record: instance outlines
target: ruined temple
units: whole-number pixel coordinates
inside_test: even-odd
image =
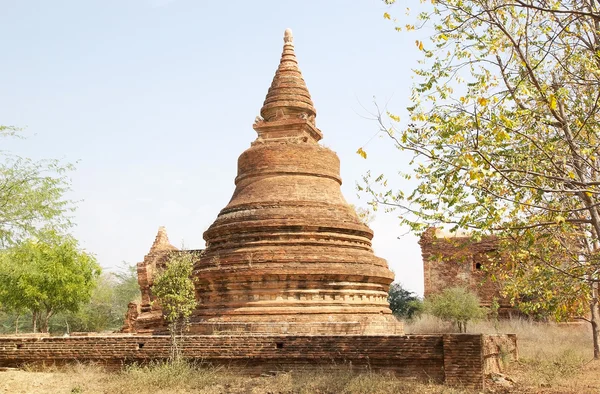
[[[501,283],[492,280],[488,265],[489,259],[496,256],[499,241],[493,237],[485,237],[477,242],[466,234],[460,235],[450,235],[437,228],[429,228],[422,236],[419,242],[422,251],[424,274],[424,296],[426,297],[442,292],[445,288],[458,287],[463,287],[468,289],[479,297],[482,306],[490,307],[495,299],[499,304],[499,315],[504,316],[510,316],[519,312],[510,304],[509,300],[501,296]]]
[[[373,231],[358,218],[355,211],[345,200],[341,193],[340,161],[335,153],[319,144],[322,134],[315,124],[316,110],[297,63],[291,30],[285,32],[282,57],[259,115],[253,125],[258,137],[238,159],[238,170],[233,197],[204,234],[206,248],[195,263],[193,274],[199,303],[191,319],[191,332],[207,334],[227,332],[337,334],[402,333],[402,325],[392,316],[387,300],[389,286],[394,277],[385,260],[374,255],[371,245]],[[139,331],[164,331],[159,305],[152,301],[151,288],[152,274],[167,254],[175,249],[160,231],[155,244],[138,269],[143,297],[140,312],[133,326]]]
[[[151,330],[155,327],[163,325],[162,318],[162,311],[159,304],[156,299],[152,294],[151,287],[153,283],[153,279],[159,269],[163,268],[166,261],[170,253],[179,250],[169,242],[165,227],[161,226],[148,253],[141,262],[137,264],[137,273],[141,296],[141,300],[140,304],[130,303],[129,305],[122,332],[130,332]]]
[[[258,137],[239,158],[235,193],[205,233],[206,248],[202,251],[181,251],[170,244],[165,229],[161,227],[149,252],[137,266],[141,297],[140,305],[130,303],[122,334],[96,334],[60,337],[0,336],[0,368],[88,362],[114,369],[133,363],[141,364],[167,360],[172,354],[172,336],[164,335],[167,330],[159,303],[152,291],[155,277],[173,254],[192,253],[195,261],[193,275],[198,303],[181,351],[184,358],[193,362],[230,368],[243,373],[258,374],[298,369],[313,370],[334,365],[387,373],[481,391],[485,389],[485,376],[500,369],[505,362],[518,356],[516,335],[446,334],[422,335],[403,335],[402,326],[392,315],[387,302],[388,288],[394,277],[385,260],[374,256],[371,246],[372,231],[360,220],[341,194],[340,163],[335,153],[319,144],[322,135],[315,123],[316,111],[297,64],[291,32],[285,32],[283,55],[261,111],[254,124]],[[427,259],[448,247],[442,239],[423,238],[421,244]],[[448,272],[446,276],[431,277],[429,287],[440,287],[461,275]]]

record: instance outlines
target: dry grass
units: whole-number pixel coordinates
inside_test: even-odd
[[[591,329],[588,323],[572,323],[566,324],[538,323],[526,320],[517,319],[502,321],[496,323],[484,321],[470,324],[468,332],[473,333],[517,333],[520,361],[508,367],[507,374],[514,378],[518,384],[510,392],[539,393],[600,393],[600,361],[592,361],[593,355]],[[425,316],[418,320],[405,324],[405,332],[410,333],[438,333],[453,332],[450,325],[430,316]]]
[[[273,376],[257,377],[249,377],[237,374],[225,368],[180,363],[171,365],[167,364],[156,364],[143,367],[133,366],[119,373],[108,373],[98,366],[78,365],[59,368],[47,368],[44,372],[36,371],[19,371],[3,372],[0,387],[0,392],[13,393],[109,393],[113,394],[130,393],[142,394],[147,393],[245,393],[259,394],[276,393],[296,393],[300,394],[319,393],[383,393],[461,394],[466,392],[441,385],[421,383],[411,380],[402,380],[391,375],[368,372],[358,373],[345,366],[325,368],[319,371],[305,371],[283,372]]]
[[[108,393],[112,394],[129,393],[252,393],[256,394],[277,393],[389,393],[458,394],[467,392],[437,384],[429,384],[368,371],[359,373],[346,366],[328,367],[320,370],[285,372],[263,377],[247,377],[227,368],[182,363],[173,365],[159,364],[144,366],[132,366],[118,373],[108,373],[98,366],[76,365],[59,368],[46,368],[40,372],[32,370],[0,372],[0,393]],[[507,374],[517,381],[510,389],[492,385],[493,392],[512,393],[600,393],[600,362],[592,362],[591,335],[588,325],[563,325],[534,323],[520,320],[493,323],[484,322],[471,324],[468,332],[496,333],[517,333],[519,340],[520,361],[509,366]],[[442,333],[451,331],[447,325],[429,317],[406,324],[406,333]]]

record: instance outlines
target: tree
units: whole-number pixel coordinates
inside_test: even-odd
[[[24,240],[0,253],[0,302],[5,309],[16,311],[30,310],[32,314],[33,332],[37,330],[37,322],[40,318],[42,332],[48,332],[49,320],[54,314],[65,311],[76,312],[82,303],[88,302],[101,270],[94,256],[80,250],[76,240],[70,236],[60,235],[51,229],[40,234],[38,238]]]
[[[135,265],[123,267],[122,271],[103,273],[98,279],[97,286],[93,289],[90,301],[84,304],[75,312],[66,312],[55,321],[52,331],[63,331],[99,332],[109,330],[116,330],[121,328],[130,302],[140,298],[140,292],[137,280],[137,273]]]
[[[159,301],[163,312],[164,317],[168,324],[171,340],[170,357],[172,361],[178,361],[181,357],[180,344],[181,336],[184,331],[189,326],[189,319],[197,304],[195,296],[193,279],[191,279],[193,268],[194,259],[197,255],[192,252],[172,252],[167,260],[165,268],[161,270],[155,279],[152,287],[152,291]]]
[[[414,104],[407,109],[409,121],[403,124],[395,113],[376,114],[381,128],[399,149],[412,154],[411,165],[416,187],[407,194],[389,189],[384,175],[373,180],[368,174],[362,187],[372,194],[374,206],[385,205],[402,209],[401,220],[418,233],[431,225],[448,224],[453,230],[470,229],[474,237],[495,234],[505,258],[495,262],[499,280],[505,281],[507,294],[516,302],[521,294],[535,293],[531,307],[539,309],[550,308],[559,320],[574,314],[591,321],[594,357],[600,359],[600,341],[598,295],[600,259],[600,5],[596,0],[437,0],[427,4],[405,24],[396,19],[396,30],[417,30],[426,27],[431,34],[429,42],[416,41],[416,47],[423,55],[411,98]],[[583,315],[583,303],[588,305],[589,319]]]
[[[483,318],[486,314],[486,310],[480,306],[480,301],[476,295],[461,287],[445,288],[442,293],[432,295],[424,300],[424,310],[428,313],[442,320],[451,322],[458,328],[459,332],[466,333],[467,329],[467,323],[472,320],[477,320]]]
[[[16,241],[28,236],[34,235],[37,230],[45,226],[51,226],[59,229],[69,227],[70,221],[66,214],[72,210],[72,203],[65,199],[64,195],[69,189],[69,179],[65,176],[73,167],[69,165],[64,165],[55,160],[49,160],[35,161],[17,156],[4,151],[0,150],[0,247],[10,245]],[[0,126],[0,138],[12,136],[18,137],[19,130],[14,127]]]
[[[390,305],[390,308],[396,317],[410,319],[417,316],[422,312],[423,306],[421,301],[416,294],[403,288],[401,284],[396,282],[391,284],[389,290],[388,301]]]

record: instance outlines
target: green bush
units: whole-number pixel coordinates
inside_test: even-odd
[[[388,301],[390,305],[390,308],[395,316],[399,318],[411,319],[420,315],[423,311],[423,303],[416,294],[403,288],[400,283],[391,283],[389,290]]]
[[[424,304],[424,308],[426,312],[436,317],[445,321],[451,322],[457,327],[459,332],[467,332],[467,323],[472,320],[478,320],[486,317],[486,309],[481,307],[479,299],[476,295],[464,288],[458,287],[445,289],[441,294],[436,294],[425,299]]]

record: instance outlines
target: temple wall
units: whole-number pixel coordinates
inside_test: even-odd
[[[266,335],[254,336],[216,335],[208,336],[192,335],[184,337],[184,357],[196,359],[215,365],[226,365],[239,368],[248,373],[254,374],[290,368],[319,368],[330,364],[350,365],[354,368],[393,372],[400,377],[413,377],[481,390],[484,385],[484,375],[492,365],[502,365],[497,358],[504,354],[497,350],[500,343],[514,344],[514,351],[506,353],[516,357],[516,337],[508,335],[447,334],[443,335],[337,335],[321,336],[299,335]],[[71,362],[97,362],[111,368],[118,368],[128,363],[167,359],[169,354],[169,336],[107,336],[63,337],[0,337],[0,367],[14,367],[25,364],[63,364]]]
[[[474,242],[468,237],[437,237],[435,228],[431,228],[424,233],[419,242],[422,253],[424,273],[424,296],[427,297],[442,292],[445,288],[456,287],[464,287],[478,295],[482,306],[490,307],[495,297],[501,306],[500,314],[509,314],[514,311],[508,300],[501,297],[500,293],[501,287],[500,283],[491,280],[485,268],[489,258],[495,253],[497,242],[494,238],[485,238],[478,242]]]

